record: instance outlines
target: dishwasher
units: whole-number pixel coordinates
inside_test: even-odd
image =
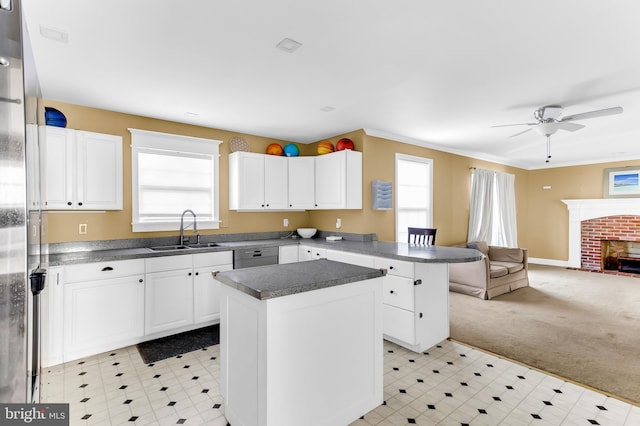
[[[278,259],[279,247],[263,247],[265,248],[249,249],[242,249],[234,250],[233,255],[234,256],[233,265],[234,269],[253,267],[258,266],[278,264]]]

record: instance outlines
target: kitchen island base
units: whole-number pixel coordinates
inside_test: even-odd
[[[253,297],[226,285],[221,285],[221,324],[220,337],[221,393],[224,399],[226,419],[232,425],[328,425],[349,424],[383,403],[382,278],[375,278],[264,300]]]

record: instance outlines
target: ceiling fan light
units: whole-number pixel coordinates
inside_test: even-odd
[[[551,123],[541,123],[535,126],[534,128],[540,135],[545,136],[549,136],[555,133],[558,129],[558,128],[553,122]]]

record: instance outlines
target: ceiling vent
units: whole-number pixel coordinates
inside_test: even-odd
[[[287,38],[285,38],[276,45],[277,48],[286,52],[291,53],[292,53],[299,48],[302,44],[294,40]]]

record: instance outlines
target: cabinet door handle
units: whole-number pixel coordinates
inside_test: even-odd
[[[389,291],[391,292],[389,293],[394,294],[394,291],[392,290]]]
[[[189,271],[188,276],[192,276],[192,273],[190,272]]]
[[[199,274],[199,272],[195,272],[195,275],[198,276]]]
[[[112,271],[113,269],[113,267],[107,266],[103,268],[102,267],[102,271]]]
[[[390,266],[389,269],[392,270],[394,269],[394,266]]]
[[[292,204],[290,204],[289,207],[292,207]]]
[[[84,204],[82,202],[78,202],[78,205],[81,206]]]
[[[71,206],[72,204],[72,202],[67,202],[67,205]]]
[[[143,283],[143,279],[141,277],[139,280],[139,283]]]
[[[420,279],[414,281],[414,286],[417,285],[418,285],[422,284],[422,280]]]

